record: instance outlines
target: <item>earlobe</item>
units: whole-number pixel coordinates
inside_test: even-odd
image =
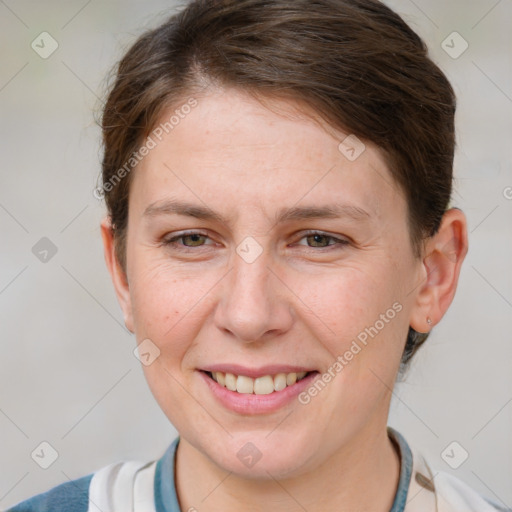
[[[116,255],[114,238],[110,218],[106,217],[101,223],[101,231],[103,243],[105,261],[112,280],[118,301],[122,310],[126,327],[129,331],[134,332],[133,323],[133,319],[129,286],[127,277],[118,260]]]
[[[419,332],[429,332],[432,326],[438,323],[445,314],[453,299],[456,290],[462,263],[467,253],[468,246],[467,239],[467,226],[465,216],[462,211],[453,207],[444,214],[439,230],[425,245],[425,256],[422,263],[422,280],[416,291],[416,302],[413,308],[410,323],[411,327]]]

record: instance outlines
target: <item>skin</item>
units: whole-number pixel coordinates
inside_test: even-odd
[[[458,209],[447,210],[438,234],[426,241],[421,259],[414,257],[407,225],[407,209],[404,194],[392,179],[381,151],[370,143],[356,161],[349,161],[337,148],[348,134],[328,128],[292,100],[274,100],[272,109],[240,91],[216,89],[197,97],[199,103],[144,159],[134,172],[129,201],[126,275],[118,264],[108,217],[101,224],[106,258],[127,327],[136,334],[137,344],[148,337],[160,350],[160,356],[143,370],[155,398],[180,435],[176,466],[177,491],[182,510],[265,510],[271,502],[273,511],[390,511],[399,479],[400,459],[386,432],[390,399],[409,325],[425,333],[443,317],[453,298],[467,246],[466,219]],[[214,399],[197,370],[211,363],[235,363],[250,367],[278,364],[304,365],[324,373],[366,327],[371,326],[397,301],[403,308],[306,406],[295,400],[274,413],[247,416],[226,409]],[[335,204],[352,204],[368,212],[360,218],[311,218],[275,223],[273,219],[281,208]],[[226,223],[173,214],[143,215],[147,207],[171,199],[206,206],[225,217]],[[235,250],[248,235],[256,239],[263,252],[254,262],[248,264]],[[236,454],[248,441],[254,444],[263,456],[251,469],[242,464]],[[172,247],[162,242],[185,230],[198,230],[207,237],[179,239]],[[332,238],[304,236],[304,230],[315,230],[349,242],[342,245]]]

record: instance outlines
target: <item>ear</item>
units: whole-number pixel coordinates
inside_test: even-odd
[[[107,267],[111,276],[117,297],[123,313],[125,324],[130,332],[134,333],[131,300],[128,281],[127,277],[118,260],[115,251],[115,244],[110,217],[106,217],[101,223],[101,231],[104,249],[104,255]]]
[[[426,242],[421,271],[421,282],[416,291],[415,303],[411,311],[410,326],[418,332],[429,332],[432,327],[441,320],[452,301],[455,293],[462,263],[468,251],[466,218],[462,211],[456,208],[452,208],[445,213],[438,232]],[[427,318],[431,318],[431,323],[427,323]]]

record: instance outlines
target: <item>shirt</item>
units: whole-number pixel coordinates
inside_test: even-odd
[[[90,475],[60,485],[44,493],[37,495],[10,508],[5,512],[185,512],[191,512],[180,509],[175,486],[175,453],[180,440],[178,436],[171,444],[159,460],[150,462],[122,462],[111,464]],[[390,512],[512,512],[510,508],[503,507],[472,489],[459,479],[445,472],[432,470],[431,466],[419,452],[411,448],[403,436],[389,425],[387,429],[389,436],[399,450],[401,463],[398,487]]]

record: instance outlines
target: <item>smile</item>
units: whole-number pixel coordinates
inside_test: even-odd
[[[292,385],[306,377],[309,372],[302,372],[280,373],[273,375],[265,375],[260,377],[254,378],[244,375],[236,375],[232,373],[226,373],[218,371],[216,372],[206,372],[209,376],[221,386],[226,388],[231,391],[235,391],[242,394],[246,394],[267,395],[276,392],[281,391],[287,387]]]
[[[220,405],[229,410],[239,414],[248,415],[269,414],[277,411],[283,407],[292,405],[300,393],[310,385],[320,374],[317,370],[307,371],[303,368],[268,367],[264,369],[253,370],[233,365],[219,365],[213,368],[205,368],[197,372],[209,393]]]

